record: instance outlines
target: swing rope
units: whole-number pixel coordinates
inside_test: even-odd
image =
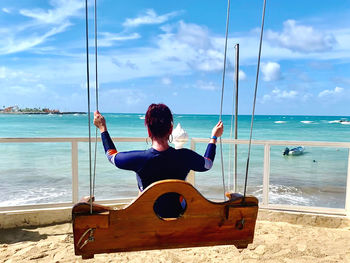
[[[230,5],[230,0],[228,0],[227,8],[226,27],[225,40],[224,59],[224,65],[222,79],[221,99],[220,111],[220,115],[219,120],[222,121],[223,102],[224,94],[225,79],[226,67],[227,48],[228,32],[229,23]],[[221,164],[222,180],[223,186],[223,190],[224,200],[226,200],[225,192],[226,190],[225,184],[224,165],[223,154],[222,139],[220,136],[219,139],[220,148]]]
[[[92,203],[95,190],[96,172],[97,138],[97,129],[96,127],[95,140],[94,172],[92,176],[92,161],[91,138],[91,131],[90,90],[89,56],[88,23],[88,0],[85,0],[85,14],[86,22],[85,20],[86,32],[86,41],[87,83],[88,111],[89,142],[89,163],[90,185],[90,213],[92,213]],[[247,182],[251,148],[252,134],[255,111],[256,100],[258,83],[260,64],[264,23],[265,16],[266,0],[264,0],[262,20],[259,49],[258,61],[256,79],[254,97],[253,107],[250,132],[246,170],[243,202],[246,195]],[[219,120],[222,121],[223,104],[225,80],[227,55],[227,49],[228,33],[230,9],[230,0],[228,0],[227,9],[224,56],[224,65],[222,79],[221,99],[220,108],[220,115]],[[94,12],[95,40],[95,79],[96,101],[96,110],[98,110],[98,62],[97,53],[98,55],[97,46],[97,0],[95,0]],[[222,137],[219,138],[221,161],[221,167],[223,188],[224,200],[226,200],[225,192],[226,190],[225,182],[224,165],[223,154]]]
[[[97,0],[95,0],[94,12],[95,12],[94,22],[95,32],[95,81],[96,109],[98,112],[98,53],[97,46],[98,48],[97,41]],[[97,147],[98,129],[96,126],[95,133],[95,144],[94,167],[93,179],[92,192],[92,196],[94,196],[95,192],[96,172],[97,149]]]
[[[265,16],[266,0],[264,0],[262,18],[261,30],[260,37],[259,50],[257,67],[256,78],[254,96],[253,106],[252,113],[251,122],[250,133],[248,149],[248,153],[246,167],[246,171],[244,189],[244,193],[243,197],[242,202],[244,202],[246,196],[246,192],[248,176],[248,171],[250,159],[251,146],[252,138],[253,125],[254,121],[255,110],[257,91],[259,75],[260,63],[262,45],[263,33]]]
[[[86,39],[86,51],[87,79],[87,88],[88,108],[88,118],[89,148],[89,165],[90,185],[90,201],[89,199],[90,205],[90,214],[92,214],[92,201],[93,203],[92,196],[92,166],[91,161],[92,157],[91,150],[91,132],[90,105],[90,82],[89,61],[89,50],[88,29],[88,0],[85,0],[85,13]]]

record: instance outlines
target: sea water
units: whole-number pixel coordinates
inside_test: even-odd
[[[72,186],[71,143],[0,143],[0,206],[6,206],[66,202],[72,201]],[[282,156],[283,148],[299,145],[271,146],[270,165],[270,190],[269,195],[270,203],[345,208],[345,193],[348,159],[348,148],[306,147],[304,154],[299,156]],[[337,122],[343,117],[319,116],[261,116],[255,116],[253,135],[253,140],[323,141],[348,142],[350,127],[346,122]],[[52,115],[20,114],[0,114],[0,138],[88,137],[88,116],[84,114],[56,114]],[[96,180],[95,195],[97,200],[107,199],[130,198],[137,196],[136,178],[133,172],[117,169],[107,161],[101,143],[97,143],[96,162],[94,162],[94,143],[92,147],[92,172],[96,164]],[[144,114],[118,114],[106,113],[105,116],[111,137],[139,137],[146,138],[147,134],[144,124]],[[219,147],[212,171],[196,174],[196,188],[208,199],[223,199],[223,184]],[[191,138],[209,138],[212,128],[220,118],[216,115],[174,115],[174,127],[179,122]],[[264,147],[260,145],[252,145],[247,192],[261,199],[262,194]],[[78,145],[79,157],[79,196],[89,195],[89,144],[81,141]],[[233,146],[224,144],[223,149],[224,176],[226,190],[233,186],[232,171],[227,170],[233,167]],[[238,191],[243,191],[248,145],[238,145]],[[238,116],[238,139],[249,139],[251,116]],[[115,143],[118,151],[143,150],[151,146],[145,142],[131,142]],[[231,116],[222,116],[225,127],[223,138],[229,138],[230,133]],[[198,153],[204,154],[206,143],[198,143],[195,148]],[[92,137],[95,138],[95,129],[92,124],[91,129]],[[184,147],[190,147],[189,141]]]

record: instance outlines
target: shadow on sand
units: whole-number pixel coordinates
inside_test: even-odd
[[[0,229],[0,244],[12,244],[25,241],[38,241],[43,239],[47,239],[48,235],[46,234],[41,234],[37,231],[35,229],[37,228],[14,228],[10,229]]]

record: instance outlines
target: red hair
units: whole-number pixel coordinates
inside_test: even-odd
[[[151,134],[150,137],[153,138],[163,138],[169,135],[172,125],[173,120],[173,116],[169,108],[164,104],[151,104],[148,108],[148,109],[145,116],[145,125],[148,127]]]

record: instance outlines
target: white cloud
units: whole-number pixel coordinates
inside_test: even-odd
[[[100,83],[114,83],[132,79],[147,77],[157,77],[160,81],[165,76],[171,77],[179,75],[184,75],[191,74],[196,71],[202,71],[206,72],[222,70],[223,66],[224,37],[213,35],[206,27],[187,23],[180,21],[180,22],[162,27],[163,31],[158,37],[153,38],[154,41],[151,46],[134,47],[110,50],[99,55],[99,75]],[[40,81],[45,80],[46,85],[50,81],[55,81],[60,84],[65,85],[69,85],[66,83],[80,83],[81,80],[85,81],[84,61],[73,56],[71,60],[66,57],[59,59],[57,57],[53,60],[47,59],[43,65],[39,62],[28,70],[34,75],[37,72],[41,74]],[[252,51],[254,46],[253,35],[243,39],[248,43],[247,49],[241,49],[241,58],[246,61],[251,58],[256,60],[256,54]],[[206,90],[214,90],[219,89],[218,83],[202,83],[192,87],[200,88]],[[266,94],[275,99],[289,98],[293,96],[294,92],[280,91],[280,94]],[[132,38],[133,34],[127,35],[106,33],[105,38],[129,37]],[[65,72],[66,78],[56,79],[57,72]],[[275,75],[271,73],[268,79],[271,80],[280,77],[280,73]],[[242,71],[240,78],[246,78],[246,74]],[[265,57],[265,51],[266,43],[264,43],[263,57]],[[238,40],[232,38],[228,41],[236,42]],[[48,66],[47,63],[55,66]],[[129,103],[135,100],[130,99]],[[48,39],[43,39],[42,43]],[[240,42],[243,47],[244,43]]]
[[[19,38],[15,39],[11,38],[2,40],[2,42],[0,39],[0,55],[3,54],[10,54],[19,52],[27,50],[40,44],[44,42],[50,37],[59,33],[63,32],[70,24],[66,23],[61,25],[57,27],[54,27],[44,34],[40,36],[36,36],[35,33],[33,36],[25,38]]]
[[[101,101],[110,101],[112,97],[114,99],[113,103],[118,105],[119,106],[123,105],[128,106],[134,106],[141,103],[146,97],[146,96],[143,92],[139,90],[135,90],[119,88],[115,88],[113,89],[105,90],[100,92]]]
[[[297,21],[293,20],[288,20],[283,23],[283,31],[280,33],[268,30],[266,36],[267,40],[273,45],[275,45],[295,51],[308,53],[309,52],[313,52],[328,51],[332,49],[336,43],[336,40],[333,34],[329,33],[324,33],[315,29],[311,26],[300,25]]]
[[[314,96],[310,93],[306,93],[300,98],[304,101],[308,101],[309,99],[313,97]]]
[[[138,70],[139,68],[133,61],[128,58],[126,59],[120,59],[113,57],[111,62],[116,66],[117,66],[119,70],[121,69],[125,69]]]
[[[116,33],[105,32],[101,32],[100,35],[103,37],[98,39],[98,46],[101,47],[108,47],[113,46],[115,42],[125,41],[138,39],[141,37],[140,34],[136,33],[134,33],[127,35]]]
[[[55,35],[63,32],[73,24],[69,21],[71,17],[77,17],[81,15],[81,11],[84,5],[81,1],[75,0],[70,1],[60,0],[53,0],[49,2],[53,8],[46,10],[40,8],[32,9],[21,9],[19,12],[20,15],[30,18],[29,21],[14,24],[6,28],[0,28],[2,35],[0,42],[0,54],[10,54],[25,51],[41,44],[45,42]],[[22,21],[23,19],[17,20]]]
[[[322,28],[322,35],[332,36],[335,42],[331,47],[323,49],[319,51],[309,52],[303,51],[303,48],[294,48],[296,47],[289,48],[280,44],[277,40],[272,40],[267,37],[264,40],[263,44],[262,57],[265,61],[268,60],[272,61],[291,60],[290,61],[311,59],[314,61],[323,61],[337,59],[344,61],[349,61],[350,57],[350,29],[344,25],[344,27],[332,28]],[[243,48],[240,49],[240,65],[256,65],[256,60],[258,52],[259,42],[259,34],[254,30],[251,31],[246,33],[241,33],[235,37],[230,38],[228,42],[238,42]],[[296,45],[301,45],[301,40],[297,37],[295,40],[290,40]],[[229,49],[228,57],[230,58],[234,56],[232,51]],[[222,47],[221,39],[217,45]]]
[[[46,91],[46,87],[42,84],[36,84],[38,85],[30,86],[24,86],[18,85],[12,86],[7,88],[7,93],[16,94],[14,95],[22,96],[26,96],[31,95],[31,96],[40,94]]]
[[[223,46],[216,45],[215,39],[206,28],[193,24],[188,24],[181,21],[175,24],[162,27],[163,32],[156,37],[151,47],[136,47],[111,50],[108,53],[99,55],[100,69],[100,80],[106,82],[118,82],[133,79],[147,77],[158,77],[162,78],[166,76],[170,77],[180,75],[189,75],[196,71],[203,71],[207,72],[214,71],[220,71],[223,67]],[[223,44],[224,38],[222,38],[221,44]],[[205,87],[211,89],[214,87]]]
[[[263,79],[266,81],[275,81],[280,79],[281,77],[280,66],[278,63],[274,62],[269,62],[267,63],[262,63],[261,66],[261,70],[263,74]]]
[[[320,97],[324,97],[338,95],[343,93],[344,89],[344,88],[339,87],[335,87],[335,89],[333,90],[329,90],[327,89],[322,91],[317,95]]]
[[[6,77],[6,68],[2,66],[1,68],[0,66],[0,79],[5,79]]]
[[[167,21],[171,18],[179,14],[177,13],[179,12],[173,12],[158,16],[154,10],[152,9],[146,9],[144,13],[139,16],[135,18],[127,18],[123,24],[124,27],[136,27],[142,25],[160,24],[165,22]]]
[[[294,90],[287,91],[285,90],[281,90],[277,88],[274,88],[270,94],[265,94],[262,98],[261,102],[264,103],[273,100],[278,101],[286,99],[295,99],[298,94],[298,92]]]
[[[322,61],[332,59],[350,59],[350,29],[346,28],[340,28],[336,29],[332,28],[333,29],[323,29],[321,34],[328,35],[332,35],[336,42],[331,48],[325,49],[318,52],[306,52],[293,48],[288,48],[282,45],[276,40],[271,41],[268,37],[264,38],[262,54],[262,59],[266,61],[271,61],[292,60],[290,61],[310,59],[317,61]],[[228,38],[228,43],[240,43],[241,47],[245,47],[240,49],[240,65],[256,65],[256,62],[258,54],[259,42],[259,35],[256,30],[252,30],[244,33],[232,33],[233,37]],[[215,50],[223,52],[224,48],[224,37],[220,37],[209,35],[211,43]],[[228,51],[228,58],[231,64],[233,64],[234,48],[229,46]],[[298,38],[294,41],[300,41]]]
[[[246,80],[247,77],[245,72],[243,70],[239,70],[239,75],[238,73],[239,79],[239,80],[243,80],[241,81]]]
[[[169,58],[186,63],[190,69],[209,72],[210,71],[215,71],[222,70],[223,66],[223,49],[216,44],[215,38],[211,36],[207,28],[195,24],[191,24],[181,21],[173,26],[162,27],[166,34],[159,35],[160,39],[157,43],[162,53]]]
[[[284,91],[286,90],[281,91],[281,90],[276,88],[276,89],[273,90],[272,93],[276,98],[282,98],[280,99],[289,98],[295,98],[298,93],[298,92],[294,90],[288,91]]]
[[[198,80],[195,86],[195,88],[201,89],[204,90],[213,91],[218,89],[218,87],[215,83],[211,82],[199,81]]]
[[[172,84],[172,80],[170,78],[166,77],[165,77],[163,78],[162,78],[161,82],[163,83],[161,84],[168,85]]]
[[[154,41],[151,46],[132,47],[128,48],[110,50],[106,53],[99,54],[99,73],[101,82],[105,83],[125,81],[126,80],[147,77],[156,77],[161,78],[165,76],[189,75],[197,71],[206,72],[221,71],[223,67],[224,36],[214,36],[206,27],[179,21],[178,23],[167,25],[162,27],[163,32],[153,39]],[[55,65],[57,69],[53,70],[43,66],[35,66],[37,72],[46,72],[41,75],[46,79],[55,74],[60,68],[74,79],[81,79],[84,74],[82,70],[85,66],[83,62],[72,61],[68,64],[66,58],[59,61],[55,58]],[[228,41],[235,42],[239,42],[243,46],[247,46],[247,48],[241,50],[240,56],[242,60],[242,65],[256,63],[257,49],[254,49],[254,40],[258,45],[258,37],[250,35],[242,38],[232,38]],[[287,58],[298,59],[298,55],[292,54],[286,49],[277,48],[271,49],[268,43],[264,43],[264,49],[262,54],[264,58],[273,56]],[[266,64],[265,79],[270,81],[278,79],[281,77],[280,67],[278,63],[271,62]],[[106,40],[120,37],[121,42],[123,37],[130,39],[138,35],[129,34],[114,34],[108,33],[104,35]],[[209,90],[215,89],[209,85],[200,85]],[[240,79],[248,77],[245,74],[240,72]],[[66,81],[65,79],[56,80],[61,83]],[[277,50],[277,54],[273,54],[273,50]],[[69,73],[66,69],[69,64]],[[304,57],[309,55],[304,54]]]
[[[66,23],[68,18],[80,15],[80,11],[84,8],[84,1],[72,0],[68,1],[64,0],[51,0],[50,3],[54,9],[44,10],[40,8],[34,9],[22,9],[18,12],[23,15],[34,19],[41,23],[48,24],[59,24]]]
[[[37,82],[39,78],[37,74],[32,73],[23,71],[24,70],[17,70],[7,67],[2,66],[1,68],[0,66],[0,74],[1,84],[4,86],[12,86],[16,83],[23,83],[21,84],[28,83]]]
[[[267,94],[263,95],[263,96],[261,100],[262,104],[263,103],[270,101],[272,98],[272,96],[268,94]]]
[[[204,50],[209,49],[213,47],[213,44],[211,42],[211,38],[209,30],[206,27],[191,23],[186,23],[183,21],[178,21],[180,22],[173,26],[162,27],[162,28],[166,33],[170,34],[175,33],[174,37],[175,37],[177,41],[188,45],[196,47],[201,50]],[[177,32],[173,31],[177,30]]]
[[[223,67],[223,63],[224,57],[222,53],[222,52],[216,50],[210,49],[209,50],[205,50],[205,51],[201,50],[197,56],[197,63],[195,60],[191,61],[191,65],[197,69],[201,71],[208,71],[206,72],[213,71],[218,71],[222,69]]]
[[[11,14],[9,13],[11,13],[10,9],[6,8],[2,8],[1,10],[5,13]]]

